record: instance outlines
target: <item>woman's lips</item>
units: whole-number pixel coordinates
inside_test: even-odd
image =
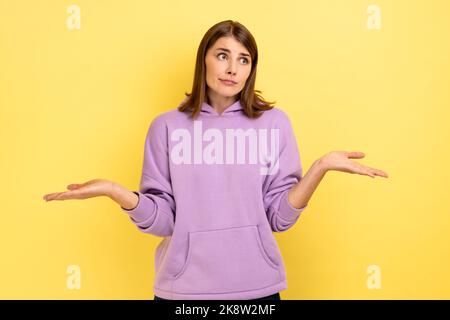
[[[236,83],[232,81],[219,79],[222,83],[228,86],[232,86],[236,85]]]

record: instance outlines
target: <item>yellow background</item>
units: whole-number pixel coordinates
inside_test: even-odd
[[[32,1],[0,0],[0,126],[1,148],[0,299],[152,299],[154,251],[161,238],[141,233],[115,203],[107,198],[44,202],[42,195],[65,190],[68,183],[80,183],[95,178],[110,179],[136,191],[140,178],[145,135],[152,119],[162,112],[175,108],[191,88],[197,47],[206,30],[219,21],[231,19],[244,23],[256,38],[260,55],[257,84],[264,97],[288,113],[295,129],[305,175],[314,160],[332,150],[363,151],[367,157],[354,161],[387,171],[389,179],[333,171],[327,173],[297,223],[285,233],[275,233],[287,268],[288,289],[280,293],[283,299],[450,299],[449,147],[449,111],[450,3],[446,1],[297,1],[122,1]],[[371,30],[367,26],[369,4],[377,4],[381,10],[381,30]],[[81,29],[69,30],[67,8],[74,3],[81,8]],[[81,289],[68,289],[66,284],[70,264],[81,267]],[[381,269],[381,289],[369,289],[367,267],[375,264]]]

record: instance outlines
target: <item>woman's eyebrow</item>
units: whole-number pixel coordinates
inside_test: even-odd
[[[229,49],[223,48],[218,48],[215,50],[220,50],[230,53],[231,51]],[[245,56],[249,56],[250,58],[250,55],[245,53],[240,53],[240,55]]]

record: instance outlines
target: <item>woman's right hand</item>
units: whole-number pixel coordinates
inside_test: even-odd
[[[65,191],[61,192],[51,193],[44,195],[43,199],[47,201],[56,200],[81,199],[84,199],[101,196],[106,196],[110,197],[113,189],[113,182],[105,179],[94,179],[81,184],[69,184],[66,188],[70,191]]]

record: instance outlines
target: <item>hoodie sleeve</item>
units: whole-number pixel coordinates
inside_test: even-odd
[[[143,232],[163,237],[172,235],[175,221],[175,203],[172,191],[169,168],[168,153],[167,131],[165,123],[162,117],[158,116],[152,122],[148,130],[145,142],[143,166],[139,190],[134,192],[139,198],[137,206],[129,210],[122,207],[120,208],[129,215],[132,222]]]
[[[285,113],[280,110],[281,115],[279,125],[280,131],[278,165],[277,170],[273,170],[266,177],[263,184],[263,200],[266,212],[271,228],[274,232],[282,232],[292,227],[299,217],[301,212],[308,206],[306,205],[301,208],[296,208],[292,206],[288,200],[288,193],[291,188],[301,180],[302,176],[302,167],[296,139],[289,119]]]

